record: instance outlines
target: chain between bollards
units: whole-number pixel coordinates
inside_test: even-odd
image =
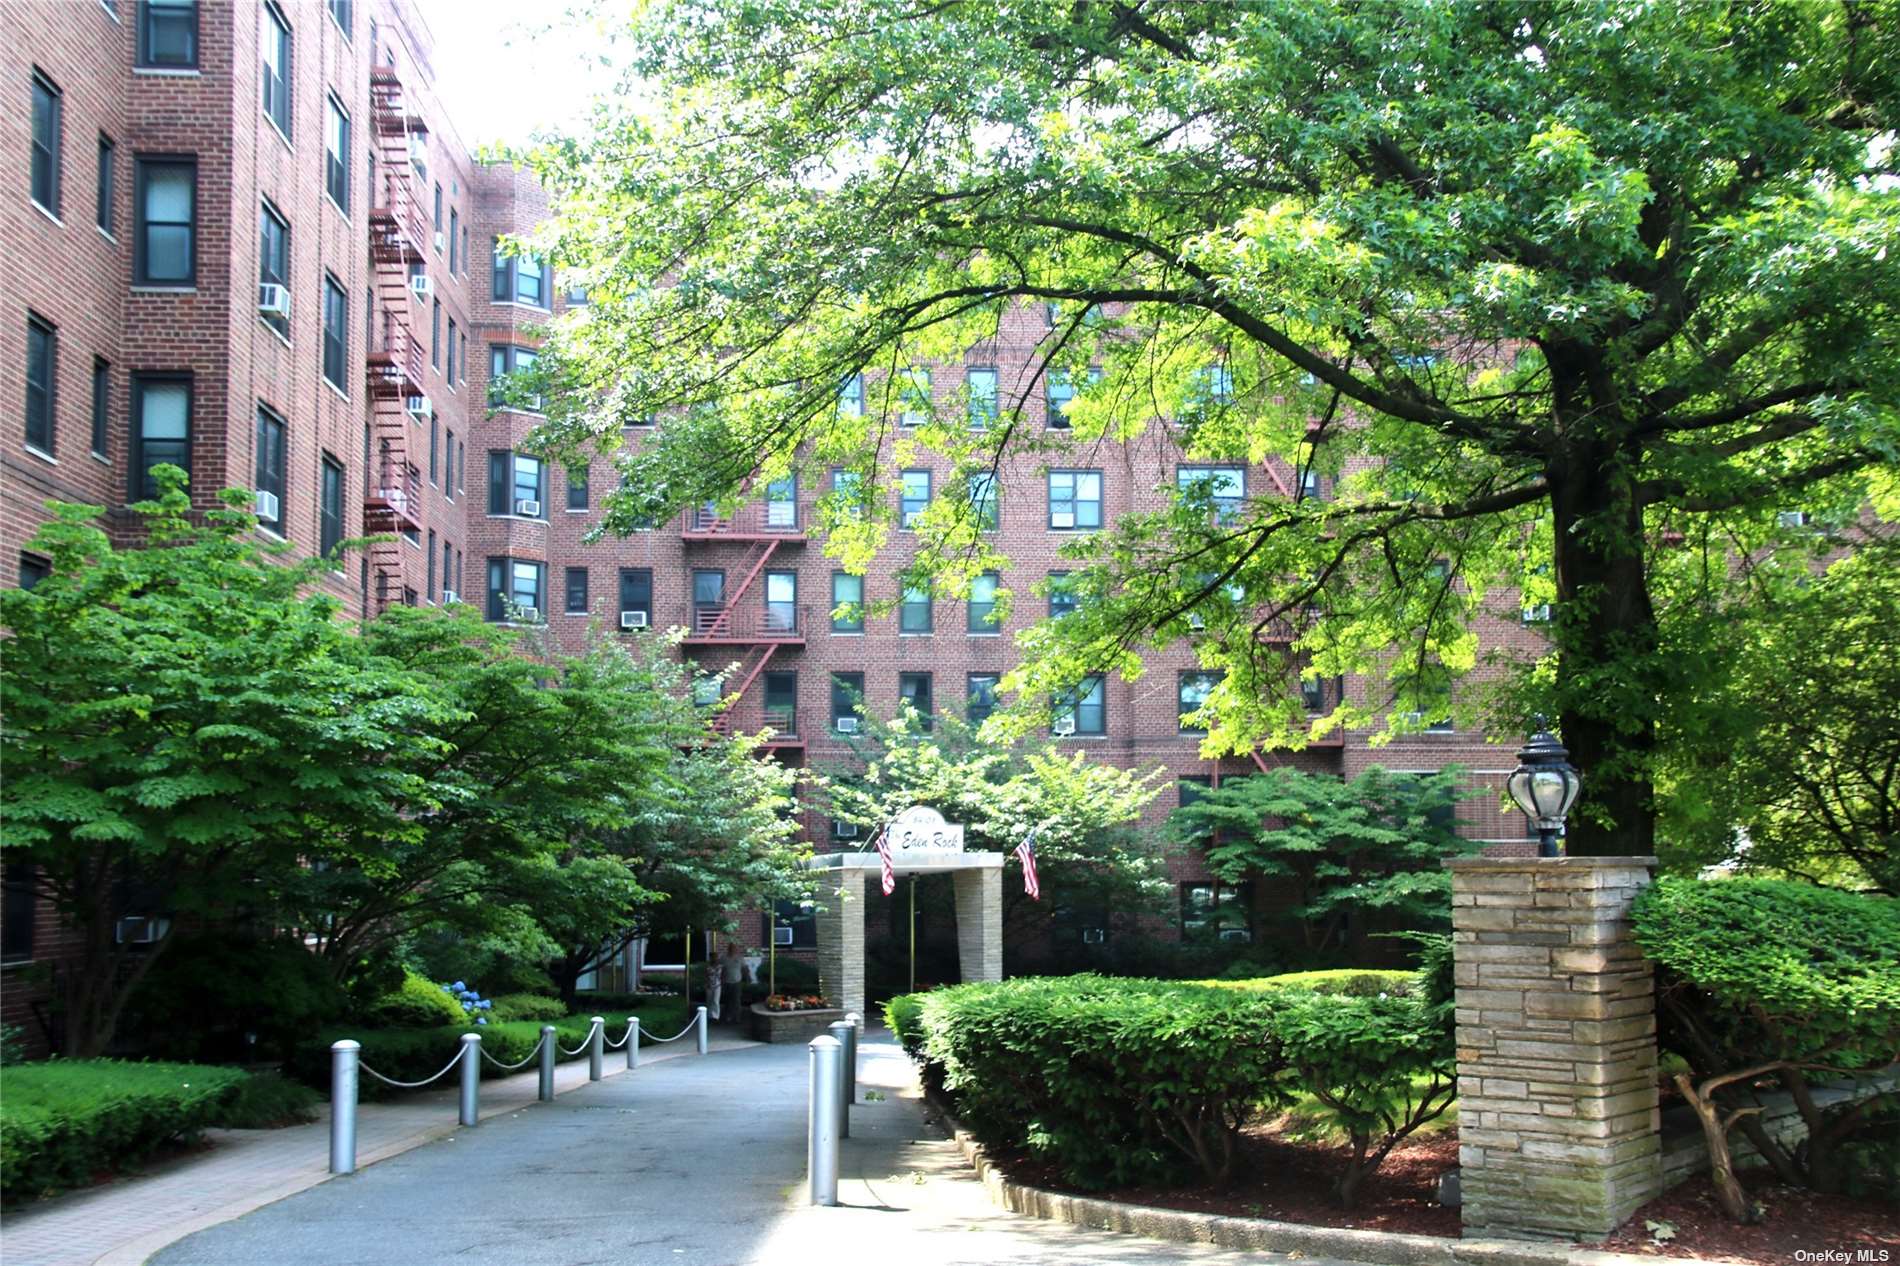
[[[538,1100],[544,1102],[550,1102],[555,1098],[554,1086],[556,1061],[558,1056],[556,1029],[552,1024],[542,1026],[542,1042],[540,1050],[538,1089]]]
[[[696,1016],[697,1036],[697,1050],[700,1055],[705,1055],[709,1053],[708,1015],[706,1007],[702,1005],[697,1008]]]
[[[838,1204],[839,1139],[838,1127],[843,1108],[840,1102],[842,1049],[837,1038],[821,1035],[809,1042],[808,1142],[809,1201],[815,1205],[834,1206]]]
[[[360,1043],[347,1039],[334,1042],[332,1048],[330,1159],[329,1168],[332,1174],[352,1174],[356,1167],[356,1116],[358,1096],[358,1068],[360,1056]]]
[[[461,1038],[462,1046],[458,1114],[459,1125],[471,1128],[479,1123],[479,1092],[481,1037],[475,1033],[464,1033]]]

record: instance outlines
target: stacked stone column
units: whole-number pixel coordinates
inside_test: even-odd
[[[995,866],[954,871],[954,881],[960,973],[963,983],[1002,980],[1002,868]]]
[[[854,868],[841,868],[823,871],[816,918],[817,957],[821,991],[833,1006],[865,1015],[864,908],[865,870]]]
[[[1452,876],[1463,1222],[1469,1234],[1600,1239],[1661,1190],[1655,1001],[1652,972],[1631,939],[1627,912],[1637,893],[1649,883],[1654,857],[1529,859],[1466,858],[1447,863]]]

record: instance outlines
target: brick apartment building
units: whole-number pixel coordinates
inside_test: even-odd
[[[837,603],[894,596],[902,539],[856,588],[805,535],[819,487],[784,488],[726,521],[699,513],[623,540],[583,543],[613,467],[568,473],[518,451],[537,420],[533,412],[489,408],[490,379],[532,362],[536,326],[574,301],[537,261],[498,254],[495,240],[543,221],[547,199],[525,172],[474,162],[432,92],[431,36],[405,0],[0,0],[7,100],[0,146],[14,175],[0,201],[0,243],[12,282],[0,329],[0,393],[24,407],[0,442],[0,582],[33,584],[46,564],[25,549],[49,498],[106,505],[106,526],[122,531],[157,462],[186,465],[199,506],[228,486],[256,489],[261,533],[316,552],[363,534],[387,535],[323,580],[353,613],[371,615],[392,603],[476,602],[501,619],[509,602],[535,609],[565,647],[578,647],[592,621],[625,634],[684,625],[689,656],[728,675],[730,725],[776,728],[779,758],[798,764],[842,760],[846,692],[889,714],[906,697],[927,711],[964,711],[1010,665],[1014,633],[1044,612],[1030,587],[1057,568],[1063,540],[1160,497],[1183,467],[1162,439],[1079,447],[1067,459],[1016,463],[1002,471],[994,507],[1017,609],[1001,626],[975,601],[921,600],[854,626],[831,616]],[[1495,788],[1511,757],[1479,734],[1437,730],[1373,749],[1352,731],[1295,756],[1204,761],[1177,719],[1197,684],[1186,645],[1157,658],[1141,682],[1102,681],[1078,709],[1071,741],[1118,765],[1163,764],[1183,782],[1244,774],[1273,759],[1350,776],[1371,763],[1416,771],[1465,764],[1476,789]],[[944,408],[965,393],[1028,404],[1031,421],[1060,430],[1060,410],[1029,377],[1032,347],[1048,332],[1042,308],[1023,306],[961,365],[937,366],[928,387]],[[12,884],[0,920],[8,969],[59,957],[59,928]],[[1243,908],[1190,858],[1176,864],[1184,918]],[[1497,813],[1488,789],[1461,812],[1471,835],[1521,845],[1522,819]],[[1290,492],[1287,470],[1257,465],[1218,473],[1237,493]],[[903,496],[918,501],[943,492],[948,470],[924,461],[903,472]],[[0,1018],[30,1026],[44,986],[4,987]],[[1486,616],[1488,644],[1526,638],[1515,606]],[[832,846],[829,822],[815,806],[806,824],[818,848]],[[1149,811],[1155,825],[1177,801],[1168,792]]]

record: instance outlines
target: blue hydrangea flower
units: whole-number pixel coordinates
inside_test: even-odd
[[[458,980],[448,987],[455,992],[463,991],[466,987],[465,982]]]
[[[475,1021],[476,1024],[485,1026],[487,1023],[487,1017],[477,1017]]]

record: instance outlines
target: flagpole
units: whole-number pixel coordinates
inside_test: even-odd
[[[917,876],[914,872],[910,877],[909,894],[909,992],[916,992],[915,964],[916,959],[915,894]]]

